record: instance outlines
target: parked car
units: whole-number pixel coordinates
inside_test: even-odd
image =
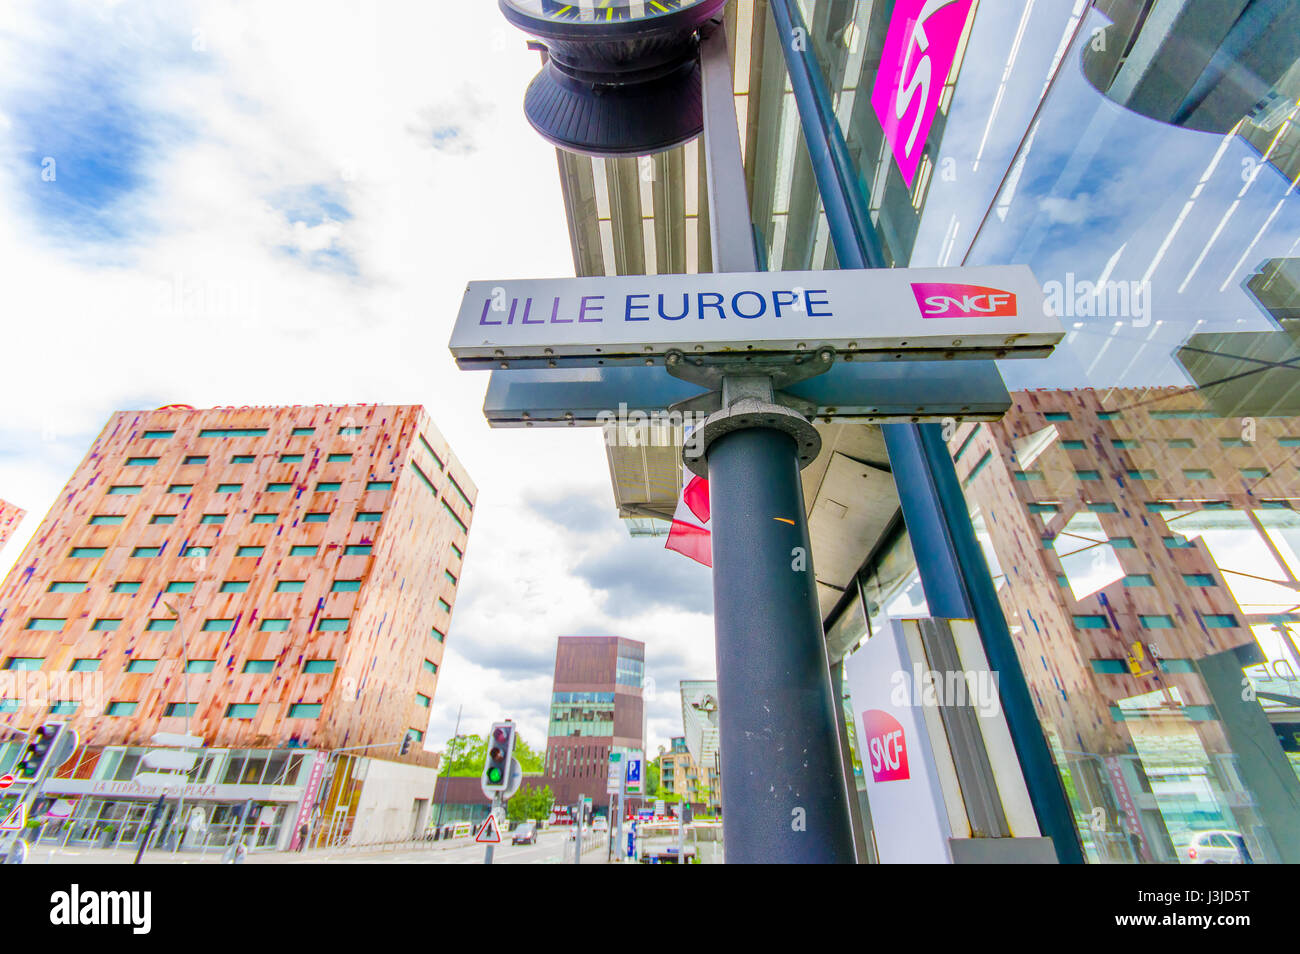
[[[607,819],[603,816],[598,816],[593,820],[591,828],[595,832],[607,832],[609,827]]]
[[[528,844],[537,844],[538,830],[534,822],[528,821],[522,823],[512,832],[511,845]]]
[[[1195,833],[1187,849],[1187,858],[1190,864],[1250,864],[1252,860],[1243,837],[1239,832],[1231,830],[1208,830]]]

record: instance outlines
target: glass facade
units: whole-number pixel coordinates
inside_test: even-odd
[[[548,731],[548,737],[565,736],[613,736],[615,700],[613,692],[553,692]]]
[[[1216,837],[1225,843],[1220,861],[1300,862],[1300,377],[1300,196],[1300,30],[1294,5],[1206,5],[1195,16],[1175,4],[1053,1],[1025,5],[953,3],[951,63],[926,122],[899,128],[879,106],[887,39],[909,3],[878,0],[800,0],[800,7],[888,262],[899,267],[1029,264],[1068,334],[1050,358],[999,363],[1014,403],[996,423],[951,422],[949,448],[1089,861],[1197,863]],[[768,268],[811,269],[837,267],[790,90],[766,67],[758,135],[749,145],[755,227]],[[828,637],[849,651],[892,618],[926,616],[925,598],[904,529],[887,535],[828,621]],[[765,66],[782,60],[769,14],[760,55]]]

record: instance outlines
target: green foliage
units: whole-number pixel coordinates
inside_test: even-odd
[[[659,790],[660,780],[660,768],[657,760],[647,762],[645,776],[645,796],[652,798],[657,796]]]
[[[487,739],[478,735],[461,735],[448,741],[443,751],[446,767],[442,774],[446,777],[478,777],[482,772],[487,750]],[[543,769],[543,756],[534,751],[520,735],[516,734],[514,756],[518,761],[524,774],[541,774]]]
[[[527,820],[542,821],[550,817],[554,801],[554,797],[549,785],[537,786],[523,784],[520,789],[507,803],[507,817],[513,824]]]

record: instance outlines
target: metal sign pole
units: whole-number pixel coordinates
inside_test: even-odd
[[[935,424],[882,424],[882,431],[930,611],[935,617],[975,619],[991,667],[999,673],[1001,700],[1042,833],[1052,838],[1060,863],[1082,863],[1084,859],[1072,813],[1046,742],[993,583],[975,535],[948,449]],[[885,256],[867,209],[866,200],[813,52],[796,40],[809,34],[797,5],[787,0],[771,0],[770,4],[834,248],[843,268],[886,268]]]
[[[835,720],[799,471],[801,458],[820,437],[801,415],[775,403],[772,377],[727,374],[722,377],[721,409],[700,428],[699,449],[710,480],[716,649],[721,735],[726,857],[734,863],[854,862],[852,835],[842,781]],[[732,75],[724,27],[718,26],[704,39],[701,50],[708,195],[714,267],[721,272],[758,270],[735,113]]]

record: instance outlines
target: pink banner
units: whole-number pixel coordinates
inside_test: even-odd
[[[961,37],[972,9],[972,0],[897,0],[887,33],[871,101],[907,186],[911,187],[942,92],[954,62]]]
[[[293,835],[289,850],[297,850],[301,837],[301,829],[303,825],[308,823],[319,793],[322,776],[327,758],[324,753],[316,753],[316,759],[313,765],[294,826]]]

